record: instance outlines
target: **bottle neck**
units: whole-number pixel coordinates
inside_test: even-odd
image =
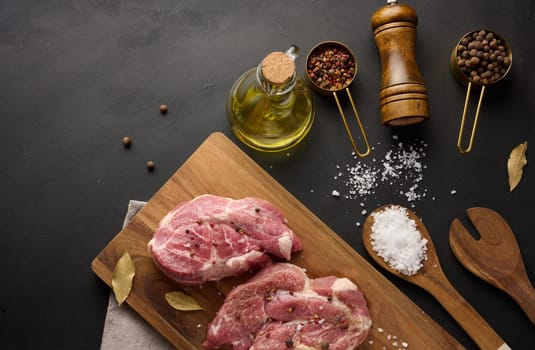
[[[263,89],[267,95],[271,97],[275,97],[282,96],[288,94],[292,90],[295,85],[298,76],[294,73],[290,79],[286,82],[281,84],[275,84],[267,80],[264,76],[262,72],[262,64],[258,64],[256,71],[257,80],[259,84]]]

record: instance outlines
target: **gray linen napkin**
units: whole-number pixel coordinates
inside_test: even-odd
[[[107,311],[102,338],[101,350],[113,350],[117,349],[140,350],[149,350],[156,349],[161,350],[174,349],[174,347],[158,332],[151,326],[128,305],[124,303],[119,307],[112,292],[110,293]],[[124,219],[123,228],[134,216],[147,202],[131,200],[128,205],[128,209]]]

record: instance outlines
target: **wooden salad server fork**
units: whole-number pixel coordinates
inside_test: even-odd
[[[461,264],[478,277],[505,292],[515,300],[535,326],[535,291],[528,277],[516,239],[510,227],[502,216],[493,210],[481,207],[475,207],[466,210],[469,218],[480,235],[480,239],[476,240],[456,217],[450,226],[449,239],[450,247]]]

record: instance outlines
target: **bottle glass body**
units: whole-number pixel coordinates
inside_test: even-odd
[[[260,66],[247,71],[235,82],[230,92],[227,103],[227,114],[229,123],[233,132],[240,141],[255,149],[263,151],[280,151],[292,147],[301,141],[309,132],[313,123],[314,115],[314,107],[311,92],[302,79],[295,75],[288,83],[276,86],[270,84],[263,78]]]

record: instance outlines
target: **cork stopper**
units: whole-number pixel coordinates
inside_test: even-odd
[[[291,80],[295,73],[295,66],[294,62],[290,56],[283,52],[272,52],[265,57],[261,64],[261,69],[263,77],[271,84],[283,84]]]

